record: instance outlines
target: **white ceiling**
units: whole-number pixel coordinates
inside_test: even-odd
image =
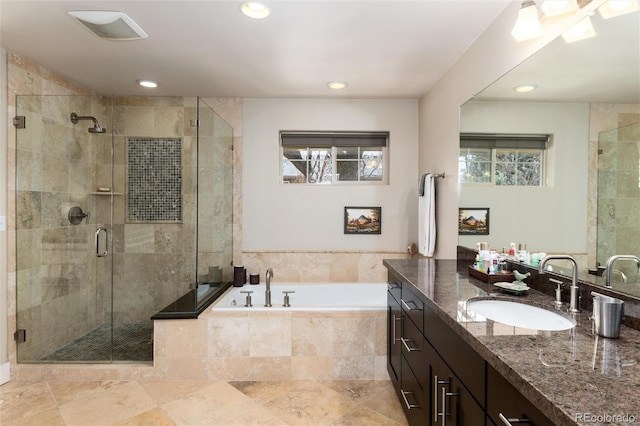
[[[590,17],[596,32],[595,37],[568,44],[560,37],[548,44],[506,75],[481,92],[474,100],[501,100],[624,103],[635,104],[640,103],[640,12],[635,12],[604,20],[597,12]],[[512,90],[517,84],[532,83],[538,86],[535,91],[524,94],[519,94]]]
[[[93,90],[98,94],[310,98],[420,98],[463,53],[507,6],[510,0],[266,0],[273,13],[265,20],[252,20],[239,13],[241,1],[222,0],[178,1],[139,0],[135,1],[104,0],[66,1],[0,0],[0,45],[9,52],[24,56]],[[83,10],[120,10],[132,17],[149,35],[149,39],[134,41],[107,41],[99,38],[75,22],[66,11]],[[162,85],[153,92],[137,87],[135,81],[141,78],[155,79]],[[346,80],[351,85],[343,91],[332,91],[324,85],[331,80]]]

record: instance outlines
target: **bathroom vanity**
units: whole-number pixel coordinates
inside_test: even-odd
[[[574,316],[578,325],[572,329],[559,331],[542,331],[517,328],[485,319],[466,309],[466,301],[473,297],[495,295],[523,300],[553,309],[553,297],[531,289],[526,295],[516,296],[500,293],[497,287],[468,275],[467,263],[453,260],[418,259],[414,260],[385,260],[384,264],[388,269],[388,370],[400,401],[411,425],[503,425],[528,419],[531,425],[623,424],[640,420],[640,397],[634,390],[640,386],[640,331],[622,325],[620,339],[604,339],[591,333],[590,311],[584,310]]]

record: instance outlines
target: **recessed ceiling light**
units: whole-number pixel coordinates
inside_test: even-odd
[[[520,93],[525,93],[530,92],[536,89],[538,85],[531,83],[525,83],[527,84],[522,84],[518,85],[513,88],[514,91]]]
[[[348,83],[344,81],[331,81],[327,83],[327,86],[332,89],[337,90],[343,89],[347,87],[348,87]]]
[[[136,80],[137,84],[143,87],[148,88],[154,88],[158,87],[159,84],[157,82],[150,80],[142,79],[138,79],[140,80]]]
[[[241,5],[241,10],[243,14],[249,17],[256,19],[262,19],[268,17],[270,14],[270,8],[263,3],[250,1],[251,2],[246,2]]]

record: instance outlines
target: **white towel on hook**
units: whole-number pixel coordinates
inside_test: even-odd
[[[435,208],[435,176],[429,173],[422,177],[420,188],[424,188],[423,194],[419,195],[418,214],[419,229],[418,248],[420,254],[428,257],[432,257],[435,251],[436,235]],[[424,179],[424,185],[421,183]]]

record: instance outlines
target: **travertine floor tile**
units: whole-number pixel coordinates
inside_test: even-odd
[[[258,404],[226,382],[213,382],[213,383],[183,397],[162,405],[161,407],[176,424],[183,425],[224,425],[246,412],[254,409]]]
[[[103,382],[101,386],[89,391],[81,393],[81,396],[61,405],[59,409],[66,425],[93,426],[114,424],[147,411],[157,406],[150,397],[137,382]]]
[[[243,381],[241,382],[229,382],[229,384],[233,386],[256,402],[265,403],[281,396],[282,395],[292,391],[295,387],[300,385],[302,382],[290,381]]]
[[[22,422],[27,422],[29,418],[52,409],[56,408],[55,401],[46,382],[37,382],[25,386],[13,385],[11,390],[3,391],[0,395],[0,425],[9,424],[19,424]]]
[[[177,425],[166,415],[166,413],[159,408],[155,408],[145,412],[121,422],[116,423],[115,426],[173,426]]]
[[[290,381],[240,382],[208,381],[155,381],[149,382],[119,381],[72,382],[52,381],[48,382],[10,382],[0,387],[0,424],[10,426],[71,426],[75,425],[88,426],[108,425],[127,426],[147,425],[152,426],[215,425],[232,426],[290,426],[313,425],[400,426],[408,424],[390,381]]]
[[[375,411],[363,406],[359,406],[356,410],[351,411],[330,425],[333,426],[364,426],[362,425],[371,426],[400,426],[400,424],[390,419]]]
[[[213,382],[205,381],[186,381],[182,382],[176,381],[152,381],[150,382],[140,382],[140,384],[147,393],[154,401],[159,406],[183,397],[188,394],[195,392],[211,384]]]
[[[273,413],[291,425],[325,425],[330,424],[346,414],[350,409],[355,408],[356,403],[334,391],[325,385],[320,383],[310,382],[304,382],[279,397],[266,403],[265,406]]]

